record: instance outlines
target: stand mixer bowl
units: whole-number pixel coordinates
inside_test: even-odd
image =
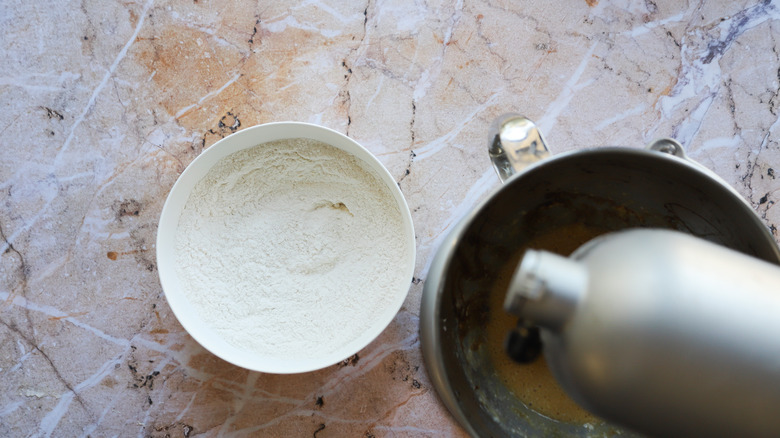
[[[646,149],[603,147],[549,156],[543,139],[532,122],[514,114],[497,120],[490,136],[490,152],[499,175],[506,183],[459,222],[442,243],[431,265],[425,284],[421,306],[421,336],[424,359],[439,395],[452,414],[472,436],[487,437],[514,436],[599,436],[630,433],[608,424],[586,426],[555,421],[527,407],[497,376],[488,354],[484,327],[488,318],[488,293],[494,286],[499,270],[534,238],[577,223],[606,231],[648,227],[678,230],[775,264],[780,264],[780,251],[771,233],[752,208],[735,190],[709,170],[685,157],[682,147],[673,140],[664,139],[651,143]],[[507,126],[512,129],[511,136],[506,133]]]

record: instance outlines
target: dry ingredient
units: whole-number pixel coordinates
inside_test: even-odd
[[[193,189],[181,215],[177,233],[177,271],[185,292],[202,319],[233,346],[271,357],[283,359],[305,358],[329,353],[358,338],[373,322],[376,316],[406,281],[400,261],[412,250],[404,239],[402,216],[393,195],[374,172],[359,160],[339,149],[311,139],[291,139],[266,143],[234,153],[218,162]]]

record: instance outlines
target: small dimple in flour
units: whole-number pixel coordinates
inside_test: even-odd
[[[336,148],[310,139],[294,139],[266,143],[233,154],[219,161],[193,189],[180,217],[177,235],[177,271],[185,292],[203,320],[232,345],[270,357],[294,359],[326,354],[357,338],[370,327],[381,310],[406,283],[401,262],[412,249],[405,243],[401,213],[390,191],[373,172],[361,166],[360,161]]]

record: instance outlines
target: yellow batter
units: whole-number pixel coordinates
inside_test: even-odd
[[[517,318],[504,312],[503,305],[509,283],[525,248],[523,248],[502,268],[492,289],[489,300],[488,323],[486,329],[489,354],[499,378],[526,406],[540,414],[555,420],[572,423],[595,423],[601,421],[580,407],[568,397],[555,380],[542,357],[530,364],[521,365],[511,360],[504,351],[503,343],[507,333],[517,324]],[[528,243],[527,248],[547,250],[562,255],[568,255],[584,243],[599,235],[604,234],[607,230],[596,229],[579,224],[558,228],[555,232],[539,236]]]

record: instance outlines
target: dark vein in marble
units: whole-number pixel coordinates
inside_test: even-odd
[[[345,135],[349,136],[350,127],[352,123],[351,108],[351,95],[349,89],[351,79],[353,75],[353,71],[350,66],[355,62],[348,64],[346,60],[356,53],[359,47],[361,47],[367,35],[368,29],[368,11],[371,5],[370,0],[366,2],[366,6],[363,12],[364,19],[363,22],[363,30],[362,35],[356,46],[352,48],[347,56],[342,62],[342,66],[345,70],[345,82],[343,90],[339,93],[346,110],[347,121],[345,131]]]
[[[0,323],[16,334],[28,344],[31,348],[40,353],[49,365],[57,378],[69,391],[73,393],[75,399],[87,413],[91,414],[83,400],[79,394],[67,380],[62,375],[47,353],[40,349],[36,342],[33,338],[27,336],[13,323],[9,324],[0,318]]]
[[[35,336],[35,331],[30,314],[30,310],[27,306],[23,306],[25,318],[29,335],[25,334],[14,322],[9,323],[0,318],[0,323],[22,339],[33,349],[39,352],[49,365],[56,377],[69,391],[73,393],[76,400],[87,413],[91,414],[80,395],[76,392],[71,384],[63,377],[61,373],[47,353],[40,348]],[[15,254],[19,261],[19,272],[21,295],[27,300],[28,285],[29,267],[24,255],[8,240],[3,229],[2,225],[0,225],[0,238],[7,246],[6,252]]]
[[[411,119],[409,124],[410,136],[409,160],[407,164],[403,175],[398,179],[397,184],[400,188],[403,180],[410,175],[411,171],[412,164],[414,163],[414,158],[418,155],[414,152],[415,142],[415,134],[416,112],[416,102],[414,98],[412,98],[411,107]]]
[[[745,32],[765,22],[764,18],[774,11],[775,5],[770,1],[765,0],[759,4],[748,7],[738,12],[731,17],[722,19],[719,23],[707,29],[701,29],[709,34],[701,44],[706,44],[706,48],[691,47],[683,44],[683,63],[678,74],[677,83],[669,97],[678,96],[683,89],[698,81],[710,82],[708,92],[702,92],[698,94],[698,102],[691,108],[688,116],[680,123],[673,127],[673,135],[686,147],[697,133],[711,106],[720,92],[721,87],[725,85],[717,67],[713,70],[704,67],[714,62],[716,66],[722,57]],[[686,60],[685,52],[691,53]],[[712,73],[718,76],[711,77]]]
[[[19,273],[19,289],[21,289],[21,294],[26,300],[27,297],[29,269],[25,257],[20,251],[16,249],[12,242],[6,237],[4,230],[0,223],[0,238],[5,244],[7,248],[5,252],[15,254],[19,261],[19,265],[18,269]],[[25,315],[29,331],[34,337],[34,330],[28,308],[24,307]],[[11,297],[8,298],[13,300],[14,288],[9,286]]]
[[[712,63],[713,59],[721,57],[730,47],[733,42],[743,33],[751,27],[748,25],[752,19],[768,13],[768,10],[774,7],[769,0],[764,0],[762,3],[743,10],[736,14],[731,20],[728,30],[725,37],[712,41],[708,44],[707,53],[702,59],[703,64],[707,64]]]

